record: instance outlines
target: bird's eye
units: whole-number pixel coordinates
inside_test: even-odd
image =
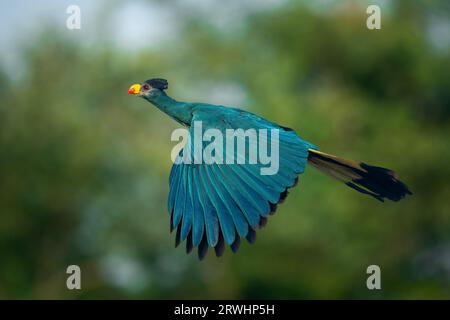
[[[148,89],[149,91],[149,87],[150,88],[148,84],[145,84],[142,88],[147,91]]]

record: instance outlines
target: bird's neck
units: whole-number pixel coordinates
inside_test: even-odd
[[[153,95],[146,97],[146,99],[162,111],[180,123],[184,125],[190,126],[192,119],[192,105],[188,103],[179,102],[174,99],[170,97],[165,93],[161,91]]]

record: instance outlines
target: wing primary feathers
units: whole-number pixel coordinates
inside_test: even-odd
[[[217,257],[219,257],[223,255],[225,249],[225,245],[223,236],[221,231],[219,231],[219,237],[217,245],[214,248],[216,256]]]
[[[278,200],[271,197],[278,196],[279,192],[283,190],[282,184],[287,183],[281,176],[276,174],[271,176],[261,175],[261,167],[257,165],[240,165],[238,168],[247,172],[247,174],[253,177],[261,183],[259,184],[269,189],[268,192],[273,192],[274,194],[268,197],[269,201],[272,200],[274,203]],[[236,157],[236,161],[245,161],[245,157],[237,153]]]
[[[258,193],[254,191],[252,187],[239,176],[236,170],[230,168],[238,165],[229,165],[226,167],[222,167],[226,173],[227,178],[230,186],[235,186],[240,194],[247,200],[248,199],[247,203],[251,205],[249,212],[249,216],[247,216],[250,226],[255,227],[259,222],[259,213],[264,214],[269,213],[270,209],[266,200],[261,197]]]
[[[208,239],[207,241],[206,231],[203,235],[202,239],[198,247],[198,256],[199,260],[203,260],[208,250]]]
[[[224,253],[225,245],[230,245],[231,251],[236,252],[240,246],[241,238],[245,238],[251,244],[256,241],[256,231],[265,226],[268,220],[268,215],[275,212],[278,204],[283,202],[288,194],[288,189],[296,185],[298,180],[297,175],[303,172],[308,156],[308,147],[314,147],[297,136],[294,131],[286,130],[279,133],[279,147],[283,155],[279,162],[280,168],[277,174],[269,176],[261,175],[261,166],[246,164],[236,164],[224,165],[215,164],[202,165],[182,163],[173,167],[170,176],[169,208],[170,216],[170,232],[176,229],[175,246],[179,245],[181,241],[186,240],[186,253],[192,252],[193,248],[197,246],[199,259],[203,259],[209,247],[213,247],[216,255],[220,258]],[[256,118],[251,118],[256,121],[257,126],[269,129],[275,125]],[[246,158],[249,154],[236,155]],[[179,156],[183,154],[188,149],[183,149]],[[208,126],[213,126],[209,119]],[[267,151],[271,152],[272,144]],[[197,113],[194,118],[202,115]],[[272,139],[266,138],[267,142]]]
[[[198,189],[193,182],[191,186],[192,198],[194,201],[193,206],[194,210],[193,215],[192,238],[193,246],[198,246],[202,238],[205,227],[204,226],[205,224],[203,208],[200,202],[200,196],[198,193]],[[191,181],[196,181],[195,178],[194,168],[190,171],[191,177]]]
[[[277,209],[277,203],[269,203],[270,207],[270,211],[271,210],[269,214],[272,215],[274,215]]]
[[[261,228],[265,226],[266,226],[268,218],[267,220],[267,217],[261,217],[259,225],[259,228]]]
[[[175,247],[178,247],[180,243],[181,228],[181,224],[179,224],[177,228],[176,235],[175,243]]]
[[[192,230],[191,230],[188,235],[186,241],[186,253],[188,254],[192,251],[193,247],[192,234]]]
[[[234,240],[234,225],[232,220],[231,215],[228,210],[225,203],[219,195],[220,190],[215,180],[214,174],[212,171],[212,165],[203,166],[205,173],[204,178],[205,176],[204,185],[208,195],[216,210],[222,232],[226,242],[230,245]]]
[[[280,200],[279,198],[278,204],[280,204],[284,202],[288,194],[289,194],[288,189],[287,187],[280,195]]]
[[[234,179],[235,177],[233,172],[227,167],[223,166],[219,166],[222,173],[222,177],[224,178],[224,183],[228,186],[228,191],[244,215],[248,224],[251,226],[256,226],[259,220],[258,210],[256,206],[249,200],[241,190],[240,181],[235,181]]]
[[[181,237],[181,241],[185,240],[187,236],[191,229],[194,214],[193,209],[192,187],[191,170],[191,165],[185,165],[186,167],[185,175],[186,175],[185,198],[185,204],[182,222]]]
[[[182,165],[180,169],[180,182],[177,190],[175,199],[174,216],[173,220],[174,226],[174,228],[178,226],[181,220],[185,206],[186,190],[185,183],[182,181],[187,169],[185,165]]]
[[[199,198],[201,202],[203,208],[205,225],[205,232],[209,246],[215,246],[217,242],[218,236],[218,221],[216,213],[206,193],[205,185],[204,174],[200,169],[200,166],[196,166],[194,171],[195,175],[195,181],[197,181],[199,188]]]
[[[290,188],[296,187],[298,185],[299,177],[297,176],[294,181],[294,183],[292,187]]]
[[[173,164],[169,179],[170,188],[168,198],[168,206],[169,212],[173,212],[175,204],[176,196],[179,187],[180,181],[180,169],[181,165],[179,165]]]
[[[262,183],[259,178],[256,177],[252,174],[248,174],[246,169],[246,165],[240,165],[238,166],[234,165],[229,166],[243,181],[263,199],[276,202],[278,194],[268,189],[266,184]],[[256,175],[259,176],[259,174]]]
[[[230,246],[233,253],[236,253],[238,250],[240,246],[240,239],[239,235],[236,235],[235,241],[230,245],[232,246]]]
[[[246,238],[249,243],[252,244],[256,241],[256,232],[251,228],[250,227],[247,235]]]
[[[226,206],[233,222],[235,227],[233,229],[236,229],[239,235],[245,236],[248,231],[248,224],[245,216],[241,209],[236,202],[232,196],[228,186],[226,185],[223,173],[219,165],[215,164],[211,166],[213,166],[213,171],[218,181],[216,185],[220,192],[218,192]],[[231,231],[235,234],[235,230]]]
[[[173,210],[172,208],[170,215],[170,222],[169,229],[170,233],[172,233],[174,228],[173,223]]]

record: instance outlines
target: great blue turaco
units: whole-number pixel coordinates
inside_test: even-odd
[[[268,216],[274,214],[279,203],[283,202],[288,194],[288,190],[297,184],[299,174],[303,173],[307,164],[335,178],[356,191],[371,196],[380,201],[386,199],[397,201],[412,193],[405,184],[398,180],[396,173],[388,169],[346,159],[319,151],[318,147],[300,138],[293,129],[281,126],[252,113],[241,109],[204,103],[194,103],[178,101],[167,95],[168,83],[166,79],[154,78],[139,84],[134,84],[129,88],[128,93],[145,99],[191,131],[196,121],[201,121],[204,130],[213,128],[225,133],[226,129],[277,129],[278,135],[279,169],[276,174],[262,175],[260,171],[262,164],[238,163],[189,163],[181,161],[173,164],[169,180],[168,208],[170,216],[170,231],[176,230],[176,246],[186,239],[186,249],[188,253],[197,246],[199,259],[203,259],[207,252],[208,247],[214,247],[217,257],[222,255],[227,243],[234,253],[238,250],[241,238],[245,238],[251,243],[255,242],[256,231],[266,224]],[[183,157],[184,148],[178,157]]]

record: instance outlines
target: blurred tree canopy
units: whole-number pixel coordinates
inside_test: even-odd
[[[25,77],[15,80],[0,70],[0,209],[0,298],[399,298],[450,298],[450,183],[450,144],[450,49],[431,45],[427,25],[438,7],[447,20],[449,13],[446,2],[394,1],[390,12],[383,15],[382,30],[370,31],[365,26],[365,6],[357,2],[326,14],[292,0],[280,8],[250,14],[243,25],[224,30],[197,16],[185,16],[182,33],[161,48],[125,53],[109,45],[85,47],[53,31],[45,32],[24,49]],[[210,253],[205,261],[199,263],[195,255],[186,256],[183,248],[173,249],[174,236],[169,236],[168,217],[166,206],[171,147],[170,134],[177,124],[145,102],[130,98],[126,93],[128,85],[156,76],[169,79],[169,94],[180,100],[219,103],[229,101],[297,131],[299,135],[321,147],[324,151],[395,169],[415,194],[399,203],[380,203],[355,193],[310,168],[300,178],[300,182],[265,228],[259,232],[256,245],[244,244],[236,256],[228,250],[220,260]],[[80,265],[82,272],[82,291],[69,291],[66,287],[66,267],[71,264]],[[366,287],[366,268],[373,264],[380,265],[382,274],[382,291],[369,291]]]

